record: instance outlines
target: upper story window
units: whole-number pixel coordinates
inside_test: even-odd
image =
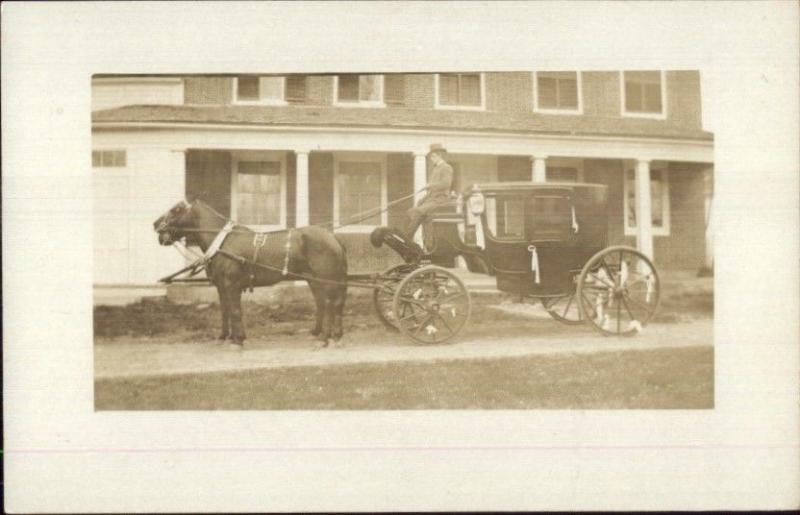
[[[285,104],[286,77],[282,76],[268,76],[245,75],[234,78],[234,97],[236,103]]]
[[[570,114],[578,114],[582,113],[581,90],[581,74],[577,72],[545,72],[534,72],[534,111]]]
[[[665,79],[663,71],[625,71],[620,74],[622,98],[623,115],[658,118],[665,119],[666,111],[666,98]]]
[[[336,105],[379,107],[384,107],[384,79],[382,75],[368,75],[346,74],[336,76],[334,82],[334,101]]]
[[[92,152],[92,167],[96,168],[103,167],[126,167],[126,150],[96,150]]]
[[[435,94],[435,108],[452,109],[474,109],[481,110],[485,108],[485,98],[484,75],[480,73],[442,73],[436,75]]]

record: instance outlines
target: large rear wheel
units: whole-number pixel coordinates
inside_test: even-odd
[[[449,341],[459,333],[469,319],[471,304],[469,293],[460,279],[447,269],[430,265],[418,269],[407,275],[398,286],[394,298],[393,309],[398,329],[416,343],[425,344],[437,344]]]
[[[649,258],[637,250],[622,246],[606,248],[594,255],[585,265],[579,278],[577,289],[577,296],[582,317],[593,327],[604,335],[618,335],[631,336],[639,333],[656,313],[660,295],[660,281],[656,270]]]

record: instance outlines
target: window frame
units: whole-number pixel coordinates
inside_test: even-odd
[[[380,89],[380,100],[376,101],[365,100],[347,101],[341,101],[338,99],[339,85],[339,78],[340,74],[334,75],[333,88],[333,105],[339,107],[355,107],[378,108],[384,108],[388,105],[385,102],[385,78],[383,74],[365,73],[360,73],[352,75],[359,75],[357,76],[368,75],[377,76]]]
[[[662,213],[663,223],[660,228],[651,224],[651,231],[653,236],[669,236],[671,231],[670,187],[670,180],[668,168],[664,167],[651,167],[650,172],[652,180],[652,172],[659,171],[664,179],[664,186],[662,190],[661,198],[663,209]],[[625,236],[637,236],[637,226],[629,226],[628,222],[629,218],[630,205],[628,200],[630,191],[629,183],[627,179],[629,173],[633,173],[634,176],[633,187],[635,191],[635,168],[630,168],[626,167],[624,170],[623,181],[623,224]]]
[[[380,226],[388,226],[388,210],[383,210],[380,214],[380,225],[355,224],[349,225],[339,228],[341,221],[339,190],[339,180],[341,163],[345,162],[362,162],[375,163],[379,164],[381,180],[380,205],[385,207],[388,203],[388,195],[387,164],[385,155],[372,155],[368,153],[350,152],[344,154],[340,153],[334,153],[333,196],[333,221],[335,229],[334,232],[351,233],[368,233]]]
[[[91,165],[92,169],[124,169],[128,167],[128,160],[127,149],[119,148],[92,148]],[[125,164],[123,165],[103,165],[102,162],[103,158],[102,157],[103,153],[114,153],[117,152],[121,152],[123,156]],[[100,154],[100,158],[101,164],[97,166],[94,165],[94,155],[96,152]]]
[[[649,112],[628,111],[626,105],[625,75],[626,71],[639,71],[637,70],[623,70],[618,73],[619,77],[620,97],[620,101],[621,117],[645,118],[663,120],[667,119],[668,106],[666,82],[666,74],[665,70],[658,70],[660,75],[661,109],[661,113]]]
[[[233,86],[232,95],[234,104],[243,105],[270,105],[281,106],[288,105],[288,101],[286,99],[286,76],[276,76],[281,78],[281,99],[264,99],[260,98],[257,100],[242,100],[238,99],[239,76],[233,77]],[[273,75],[256,75],[259,79],[263,77],[277,77]]]
[[[440,103],[440,73],[434,74],[434,109],[453,110],[484,111],[486,110],[486,86],[485,73],[481,72],[471,72],[467,73],[461,72],[445,72],[446,74],[455,73],[460,73],[464,75],[468,75],[475,74],[479,75],[480,91],[481,104],[479,106],[459,105],[444,105]]]
[[[231,219],[232,219],[251,229],[258,231],[272,231],[283,230],[287,228],[288,201],[287,182],[287,172],[286,153],[277,151],[241,151],[232,153],[231,166]],[[279,224],[250,224],[238,221],[238,188],[239,162],[260,161],[274,162],[276,161],[280,163],[280,183],[281,191],[280,193],[281,205],[279,209]]]
[[[545,114],[583,115],[582,87],[582,71],[575,71],[577,83],[577,106],[575,109],[551,108],[543,107],[539,106],[538,91],[538,73],[547,73],[550,71],[542,70],[532,72],[532,76],[533,82],[532,86],[533,102],[533,112]]]

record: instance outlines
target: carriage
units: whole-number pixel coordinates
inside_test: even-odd
[[[388,245],[404,261],[380,273],[348,275],[344,249],[329,230],[314,226],[262,234],[238,225],[199,200],[179,203],[153,223],[162,245],[176,245],[186,237],[194,238],[205,254],[187,267],[161,280],[168,283],[187,271],[193,276],[203,269],[219,290],[223,324],[222,339],[231,337],[239,345],[245,339],[239,300],[243,290],[293,279],[307,279],[317,303],[316,334],[325,342],[342,336],[341,317],[348,286],[372,289],[376,314],[385,327],[424,345],[451,341],[466,326],[471,310],[470,294],[454,269],[462,260],[469,271],[494,276],[499,291],[514,295],[520,302],[538,301],[555,320],[567,324],[588,324],[605,335],[636,335],[655,314],[659,300],[659,277],[650,259],[633,248],[607,245],[607,189],[604,185],[571,183],[498,182],[474,184],[431,215],[423,228],[423,247],[407,241],[398,230],[380,226],[369,237],[374,246]]]
[[[607,187],[595,184],[567,183],[496,182],[472,185],[447,206],[432,215],[423,228],[423,253],[417,256],[398,232],[382,228],[372,234],[374,245],[388,244],[405,262],[374,276],[348,276],[355,283],[366,281],[374,288],[373,298],[376,315],[389,330],[400,332],[418,343],[429,344],[446,342],[456,336],[467,323],[471,308],[470,293],[453,269],[461,259],[470,271],[494,276],[498,290],[511,294],[521,302],[538,301],[555,320],[567,324],[587,324],[605,335],[636,335],[655,314],[659,300],[659,280],[657,272],[649,258],[631,247],[607,245]]]

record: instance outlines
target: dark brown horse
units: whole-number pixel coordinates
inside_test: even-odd
[[[329,230],[313,226],[270,233],[257,233],[237,223],[230,230],[220,248],[210,259],[206,266],[207,275],[218,291],[222,316],[221,340],[231,339],[233,343],[241,346],[246,336],[242,318],[241,293],[250,287],[269,286],[285,280],[306,279],[316,302],[316,324],[311,333],[320,338],[323,347],[332,342],[338,342],[343,333],[342,317],[346,296],[347,263],[345,249]],[[179,202],[154,223],[160,245],[169,245],[184,238],[189,245],[196,244],[205,253],[228,223],[226,218],[198,199]]]

